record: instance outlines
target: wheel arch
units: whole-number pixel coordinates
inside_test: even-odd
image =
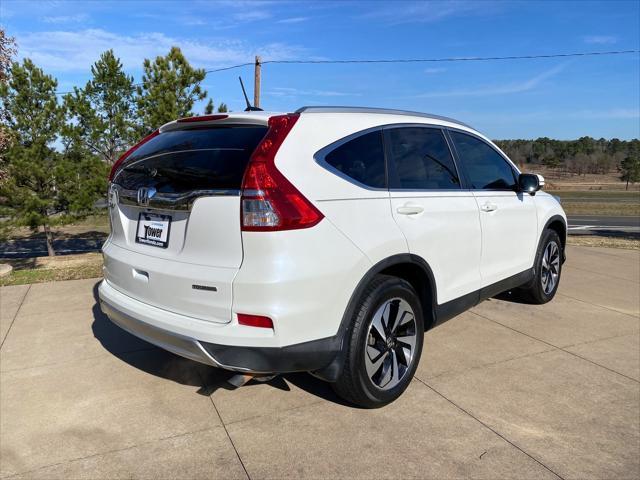
[[[560,238],[562,249],[562,262],[566,261],[566,253],[567,231],[567,224],[565,218],[560,215],[554,215],[548,219],[540,233],[538,244],[538,250],[540,247],[540,243],[542,240],[542,235],[546,229],[550,229],[556,232]]]
[[[425,331],[429,329],[435,322],[435,310],[437,295],[435,280],[433,273],[429,265],[420,257],[410,254],[393,256],[376,265],[374,270],[364,283],[363,287],[376,275],[380,274],[392,276],[403,279],[410,283],[418,295],[421,305],[424,317],[424,323]]]
[[[340,343],[340,351],[329,365],[321,370],[311,373],[327,381],[335,381],[342,370],[345,359],[345,353],[344,342],[350,332],[351,322],[359,300],[367,286],[376,275],[380,274],[393,276],[404,279],[412,285],[419,297],[424,317],[425,331],[436,324],[436,306],[437,292],[435,280],[431,267],[425,260],[416,255],[405,253],[391,256],[379,261],[368,270],[358,283],[351,296],[345,310],[337,333]]]
[[[408,281],[418,293],[425,318],[425,329],[429,328],[435,321],[435,310],[437,295],[437,289],[432,269],[424,259],[414,254],[405,253],[391,256],[379,261],[368,270],[359,282],[351,296],[341,322],[340,331],[344,332],[350,319],[354,312],[356,305],[364,290],[374,277],[379,274],[394,276]]]

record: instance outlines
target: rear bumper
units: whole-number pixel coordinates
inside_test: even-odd
[[[167,328],[160,317],[170,315],[176,320],[176,315],[138,301],[122,294],[104,281],[100,284],[99,291],[101,308],[111,321],[133,335],[180,356],[202,363],[227,370],[254,373],[283,373],[321,370],[332,362],[340,351],[341,341],[337,336],[281,347],[237,345],[239,339],[235,334],[228,339],[234,344],[225,344],[224,333],[230,326],[216,326],[220,332],[215,343],[197,338],[197,336]],[[193,319],[183,316],[184,324],[193,323]]]
[[[340,342],[337,336],[279,348],[265,347],[246,347],[219,345],[201,342],[200,345],[206,352],[222,368],[242,371],[268,373],[313,372],[325,369],[337,356],[340,350]]]
[[[189,359],[217,367],[221,367],[202,347],[198,341],[181,335],[158,328],[139,320],[120,310],[115,306],[101,299],[100,304],[102,312],[114,323],[131,334],[157,346]]]

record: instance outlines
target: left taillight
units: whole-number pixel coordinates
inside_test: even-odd
[[[144,144],[153,138],[160,134],[160,130],[156,130],[145,137],[139,142],[125,152],[113,165],[109,175],[109,182],[111,182],[115,176],[119,168],[122,164],[133,152],[139,148]]]

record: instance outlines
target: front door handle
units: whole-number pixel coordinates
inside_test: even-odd
[[[422,206],[414,204],[408,203],[402,206],[396,208],[397,213],[403,215],[415,215],[423,212],[425,210]]]
[[[481,206],[481,210],[484,212],[492,212],[498,209],[498,206],[495,204],[487,202]]]

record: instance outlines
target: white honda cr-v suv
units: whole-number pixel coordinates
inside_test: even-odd
[[[556,198],[541,191],[542,176],[522,173],[488,138],[454,119],[412,112],[360,108],[306,107],[290,114],[246,112],[185,118],[166,124],[124,154],[111,171],[109,194],[111,233],[104,246],[104,279],[99,288],[102,310],[117,324],[133,334],[177,354],[209,365],[239,372],[266,374],[305,371],[332,383],[341,396],[361,406],[374,407],[394,401],[407,387],[420,359],[424,331],[507,289],[533,304],[551,301],[558,289],[566,237],[566,217]]]

